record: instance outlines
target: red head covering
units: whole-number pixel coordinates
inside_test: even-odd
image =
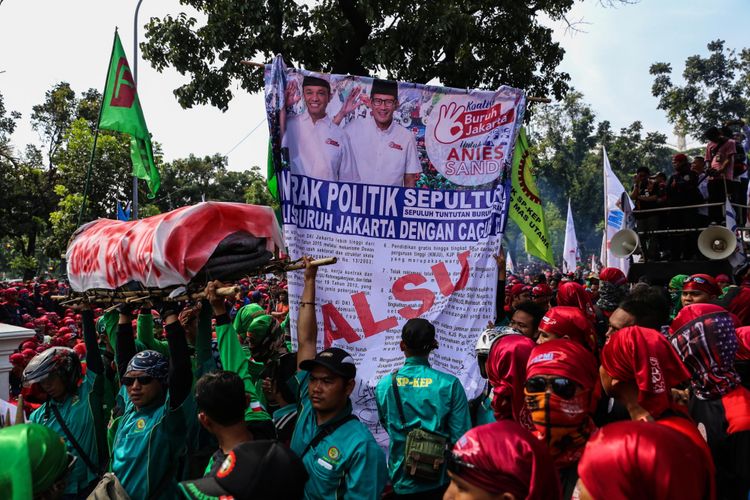
[[[77,343],[73,348],[73,349],[79,357],[80,358],[81,358],[85,357],[86,353],[86,349],[85,344],[81,343]]]
[[[580,384],[586,390],[592,390],[599,385],[598,364],[593,354],[578,343],[567,339],[550,340],[534,347],[530,355],[526,370],[527,379],[537,375],[553,375],[568,378]]]
[[[673,161],[678,162],[686,162],[688,158],[687,155],[686,155],[682,153],[678,153],[673,156]]]
[[[727,283],[731,283],[731,280],[728,275],[724,274],[720,274],[716,276],[715,279],[717,283],[723,283],[721,282]]]
[[[702,400],[716,399],[729,393],[740,384],[740,378],[734,367],[735,358],[739,348],[739,344],[732,315],[720,306],[706,303],[698,303],[683,307],[670,325],[669,340],[678,353],[691,374],[694,394]]]
[[[22,353],[27,360],[28,360],[34,357],[37,353],[36,348],[24,348],[22,352]]]
[[[729,312],[735,315],[742,326],[750,326],[750,288],[742,287],[726,307]]]
[[[453,457],[458,463],[456,474],[461,478],[491,494],[511,493],[516,499],[541,500],[557,500],[562,498],[557,474],[548,451],[542,442],[515,422],[503,420],[471,429],[458,440],[453,449]],[[460,467],[461,462],[469,466]]]
[[[25,366],[25,365],[27,361],[26,357],[21,353],[14,353],[10,355],[9,360],[12,365],[19,366]]]
[[[603,368],[612,378],[625,382],[634,381],[639,390],[638,403],[656,419],[665,411],[670,408],[683,411],[672,402],[671,389],[690,378],[690,374],[682,362],[680,357],[666,338],[660,333],[654,330],[638,326],[630,326],[613,333],[603,348],[601,354],[601,363]]]
[[[593,324],[596,320],[596,314],[589,294],[585,290],[583,286],[576,282],[566,282],[559,285],[557,296],[557,304],[560,306],[570,306],[579,308]]]
[[[531,293],[534,297],[549,297],[553,295],[552,289],[545,283],[540,283],[532,288]]]
[[[493,409],[498,420],[505,419],[513,419],[529,429],[532,428],[529,416],[524,403],[524,385],[526,378],[526,366],[531,352],[535,344],[530,338],[520,335],[508,335],[500,338],[493,343],[486,364],[488,379],[493,389]],[[510,400],[510,408],[502,404],[505,400]]]
[[[739,348],[735,358],[738,360],[750,360],[750,326],[744,326],[746,327],[737,328],[736,333],[739,343]]]
[[[517,283],[512,286],[510,290],[510,295],[511,299],[516,296],[520,295],[522,293],[531,291],[531,287],[528,287],[530,286],[519,283]]]
[[[593,352],[596,346],[596,335],[592,324],[581,310],[577,307],[565,306],[556,306],[547,311],[540,324],[539,329],[560,337],[566,336],[586,347]]]
[[[599,279],[613,284],[618,286],[623,285],[627,283],[627,278],[623,272],[619,268],[607,267],[602,270],[599,275]]]
[[[714,278],[706,274],[695,274],[688,277],[683,284],[683,291],[696,290],[708,293],[710,295],[720,295],[722,292]]]
[[[650,422],[623,421],[610,424],[599,430],[588,442],[578,466],[579,477],[593,499],[622,500],[657,498],[701,499],[714,498],[710,464],[706,463],[704,452],[687,437],[675,430]]]

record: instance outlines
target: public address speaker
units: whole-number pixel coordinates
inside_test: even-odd
[[[698,238],[698,248],[702,255],[712,260],[720,260],[729,257],[735,250],[737,245],[735,232],[721,226],[711,226],[702,231]]]
[[[630,229],[622,229],[614,234],[610,242],[610,250],[613,255],[618,258],[626,258],[632,255],[638,248],[640,244],[639,238],[636,232]]]

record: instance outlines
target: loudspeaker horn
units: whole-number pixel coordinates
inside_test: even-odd
[[[719,226],[711,226],[702,231],[698,238],[698,248],[702,255],[713,260],[719,260],[727,258],[735,251],[737,244],[735,233],[725,227]]]
[[[610,251],[615,257],[622,258],[626,258],[632,255],[638,248],[640,243],[639,238],[636,232],[630,229],[623,229],[614,234],[610,242]]]

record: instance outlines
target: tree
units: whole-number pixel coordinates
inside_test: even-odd
[[[738,53],[731,49],[726,49],[722,40],[715,40],[707,44],[709,55],[705,58],[698,55],[689,56],[685,62],[685,68],[682,74],[686,84],[679,86],[672,83],[672,67],[670,63],[658,62],[651,65],[649,73],[655,76],[651,94],[659,98],[658,109],[665,110],[669,121],[674,124],[679,134],[689,134],[696,138],[700,138],[707,127],[719,125],[728,119],[747,118],[750,110],[750,50],[746,48]]]
[[[209,103],[223,110],[227,108],[236,81],[248,93],[262,89],[262,74],[241,64],[242,60],[259,59],[266,61],[280,53],[291,65],[329,72],[361,75],[382,74],[392,79],[425,82],[436,79],[446,86],[496,88],[502,84],[523,88],[532,94],[562,97],[568,88],[569,75],[557,69],[565,52],[552,38],[552,30],[539,23],[540,16],[564,21],[575,0],[464,1],[436,0],[425,2],[409,0],[347,0],[308,2],[269,0],[183,0],[181,4],[191,6],[208,17],[204,25],[184,13],[151,19],[146,26],[146,42],[141,44],[144,57],[158,72],[169,66],[189,76],[189,82],[173,91],[183,107]],[[631,2],[608,0],[601,5]]]
[[[626,188],[630,187],[632,177],[638,167],[645,166],[650,168],[654,173],[658,171],[671,172],[671,151],[666,144],[666,135],[656,132],[644,132],[641,122],[637,121],[615,133],[608,121],[596,122],[596,117],[580,92],[571,91],[561,103],[546,106],[534,114],[530,124],[532,145],[536,155],[535,172],[542,197],[547,221],[560,222],[556,228],[548,227],[556,257],[561,252],[565,221],[562,216],[567,206],[567,200],[571,199],[580,244],[585,254],[599,252],[603,222],[603,192],[602,169],[603,159],[602,146],[606,147],[609,159],[614,171]]]
[[[257,166],[243,172],[227,171],[227,157],[216,154],[212,156],[198,157],[193,155],[164,164],[162,174],[162,183],[159,195],[154,203],[162,212],[197,203],[203,200],[210,201],[243,202],[253,203],[248,199],[253,199],[258,204],[268,204],[272,199],[266,189],[266,198],[262,195],[258,185],[265,189],[265,180]],[[253,192],[249,197],[248,192]]]

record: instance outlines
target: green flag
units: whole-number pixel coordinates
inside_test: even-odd
[[[515,146],[512,164],[512,187],[509,212],[511,219],[515,221],[525,236],[525,242],[526,252],[554,266],[554,258],[542,208],[542,203],[536,183],[531,170],[531,157],[528,143],[525,133],[525,129],[521,128]]]
[[[273,198],[278,202],[279,200],[277,179],[275,170],[274,165],[272,147],[270,138],[268,143],[267,158],[267,186],[268,190]]]
[[[160,184],[159,172],[154,163],[151,140],[137,94],[136,87],[118,34],[116,32],[99,121],[99,129],[117,131],[131,135],[131,157],[133,164],[133,176],[146,181],[150,191],[149,198],[154,198]]]

